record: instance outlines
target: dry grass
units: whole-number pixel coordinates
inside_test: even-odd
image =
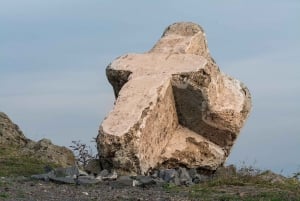
[[[217,175],[210,180],[199,184],[187,187],[180,187],[169,184],[165,186],[165,191],[176,193],[181,193],[185,192],[191,200],[216,201],[300,201],[300,183],[298,179],[292,178],[286,178],[280,175],[275,174],[270,171],[266,171],[262,172],[256,169],[250,167],[248,168],[243,168],[237,171],[225,171]]]
[[[0,176],[29,176],[33,174],[37,174],[45,172],[44,171],[44,167],[48,166],[51,167],[56,167],[56,165],[54,164],[47,163],[43,161],[23,154],[18,147],[6,146],[1,145],[0,148]]]
[[[179,194],[189,198],[190,200],[217,201],[300,201],[300,183],[296,176],[293,178],[286,178],[280,175],[275,174],[270,171],[266,171],[262,172],[252,167],[245,167],[237,171],[234,167],[229,167],[217,172],[210,180],[191,186],[177,186],[170,184],[166,184],[162,190],[171,194]],[[55,165],[43,162],[43,161],[23,155],[17,147],[8,147],[0,146],[0,176],[28,176],[34,174],[42,173],[45,166],[55,167]],[[0,200],[8,198],[8,194],[5,192],[0,192]],[[8,185],[8,183],[1,183],[0,179],[0,188],[4,185]]]

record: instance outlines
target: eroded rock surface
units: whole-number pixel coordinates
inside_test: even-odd
[[[0,144],[15,145],[23,146],[27,144],[30,140],[25,137],[25,136],[18,126],[19,125],[14,124],[5,113],[1,112],[0,113]]]
[[[25,137],[25,136],[19,127],[14,123],[10,119],[4,112],[0,112],[0,147],[9,146],[15,147],[19,150],[20,154],[25,155],[22,157],[31,157],[47,162],[53,163],[59,166],[65,167],[75,164],[75,158],[72,151],[64,147],[59,146],[52,144],[50,140],[46,139],[43,139],[36,142]]]
[[[230,152],[231,148],[251,109],[251,99],[249,91],[241,82],[222,73],[210,55],[203,29],[197,24],[184,22],[171,25],[164,32],[162,37],[149,52],[142,54],[127,54],[116,59],[106,69],[107,76],[114,89],[116,101],[113,109],[101,124],[97,141],[100,158],[103,168],[113,168],[122,174],[145,174],[156,168],[174,168],[182,166],[190,168],[201,168],[209,170],[214,170],[224,163]]]

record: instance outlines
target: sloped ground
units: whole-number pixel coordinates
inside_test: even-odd
[[[29,179],[25,177],[2,177],[0,180],[0,200],[22,200],[26,201],[30,200],[34,201],[41,200],[55,200],[74,201],[97,200],[102,201],[110,200],[115,201],[135,200],[164,201],[196,200],[213,201],[235,201],[239,200],[244,201],[300,201],[300,185],[299,180],[292,178],[286,178],[280,175],[275,174],[269,171],[264,172],[260,172],[251,168],[247,168],[237,171],[226,171],[221,171],[211,179],[202,183],[190,186],[176,186],[172,184],[155,185],[144,188],[125,185],[116,181],[107,181],[92,185],[66,185]]]
[[[3,176],[19,176],[17,175],[29,176],[33,174],[43,173],[45,167],[57,167],[57,164],[52,163],[38,159],[29,155],[23,153],[18,147],[10,146],[5,146],[1,145],[0,148],[0,177]]]
[[[0,176],[6,173],[2,167],[17,168],[16,172],[18,172],[17,170],[23,171],[22,167],[23,163],[25,165],[25,169],[30,168],[26,166],[31,164],[35,166],[31,168],[34,171],[36,171],[38,166],[42,163],[56,164],[63,167],[71,166],[75,164],[75,160],[73,152],[67,148],[55,145],[48,139],[42,139],[36,142],[26,137],[18,125],[13,122],[6,114],[0,111]]]

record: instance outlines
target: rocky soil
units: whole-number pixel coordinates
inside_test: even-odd
[[[289,190],[280,190],[275,187],[271,189],[264,187],[249,185],[223,185],[215,187],[199,186],[190,187],[154,186],[144,188],[124,186],[115,182],[106,182],[93,185],[78,185],[80,186],[46,182],[24,178],[7,178],[1,179],[0,190],[0,200],[9,200],[13,201],[22,200],[26,201],[51,200],[80,201],[91,200],[97,200],[101,201],[112,200],[147,200],[151,201],[158,200],[162,201],[181,200],[276,200],[295,200],[300,200],[300,194]]]
[[[122,200],[187,200],[184,195],[171,193],[163,190],[163,187],[158,186],[146,188],[142,188],[129,186],[122,186],[122,184],[115,182],[105,182],[93,185],[76,185],[58,184],[50,182],[46,182],[35,180],[28,179],[24,178],[18,179],[13,179],[10,178],[6,179],[1,179],[0,190],[0,200],[9,200],[13,201],[18,200],[30,200],[34,201],[43,200],[84,201],[97,200],[113,200],[117,201]]]
[[[198,183],[188,184],[175,184],[174,180],[169,182],[146,182],[144,186],[140,183],[132,183],[134,180],[127,177],[119,177],[118,179],[101,181],[93,184],[82,183],[64,184],[58,181],[50,180],[39,180],[28,177],[0,177],[0,200],[15,201],[20,200],[29,201],[48,200],[83,201],[87,200],[112,201],[122,200],[159,201],[203,200],[214,201],[237,200],[254,201],[258,200],[265,201],[273,200],[296,201],[300,201],[300,181],[296,178],[287,178],[269,171],[261,172],[252,168],[244,168],[237,171],[232,166],[224,168],[220,168],[214,175],[207,177]]]

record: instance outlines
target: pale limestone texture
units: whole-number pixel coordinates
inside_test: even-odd
[[[145,174],[154,169],[162,167],[173,168],[184,166],[190,168],[200,168],[212,171],[224,163],[230,152],[231,148],[251,109],[251,99],[249,91],[241,82],[222,73],[210,55],[208,49],[204,31],[199,25],[188,22],[172,24],[166,29],[162,37],[149,52],[142,54],[127,54],[116,59],[106,69],[108,79],[114,89],[116,101],[113,109],[101,124],[97,140],[101,163],[103,168],[116,169],[119,173],[128,174]]]

